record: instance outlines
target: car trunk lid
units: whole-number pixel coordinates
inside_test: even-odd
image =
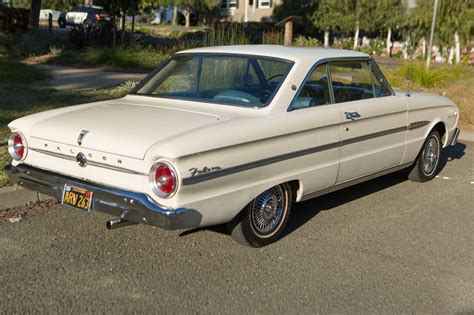
[[[217,122],[220,116],[200,112],[166,107],[110,102],[112,103],[101,103],[95,106],[86,107],[53,116],[39,122],[32,128],[30,136],[43,139],[109,153],[136,158],[143,159],[148,149],[156,143],[199,127]],[[77,140],[82,133],[82,141]],[[80,146],[77,142],[82,142]]]

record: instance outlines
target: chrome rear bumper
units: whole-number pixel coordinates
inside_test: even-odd
[[[108,213],[128,221],[147,224],[170,230],[174,229],[195,227],[199,226],[200,216],[196,211],[183,208],[173,209],[168,209],[159,205],[150,199],[146,194],[133,192],[101,185],[69,177],[23,164],[16,166],[9,165],[5,167],[5,171],[11,180],[15,183],[22,186],[56,198],[60,200],[62,197],[64,187],[66,183],[74,186],[80,187],[93,192],[92,210]]]

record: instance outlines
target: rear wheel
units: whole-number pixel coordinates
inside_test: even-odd
[[[408,176],[409,179],[416,182],[425,182],[430,180],[435,177],[437,168],[439,163],[441,150],[441,141],[439,133],[437,130],[433,130],[428,136],[415,163]]]
[[[289,184],[280,184],[265,191],[259,195],[246,207],[238,218],[227,225],[233,239],[238,242],[244,245],[256,247],[261,247],[272,243],[280,238],[286,226],[290,213],[292,201],[292,193]]]

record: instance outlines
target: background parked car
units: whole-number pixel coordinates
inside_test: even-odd
[[[61,13],[60,11],[57,11],[49,9],[42,9],[44,10],[40,10],[40,20],[48,20],[49,18],[49,14],[53,14],[52,15],[53,20],[58,20]]]
[[[58,25],[62,28],[64,28],[69,25],[83,25],[87,26],[93,23],[94,21],[105,20],[109,21],[111,19],[109,15],[105,13],[102,7],[96,6],[80,6],[72,12],[64,12],[59,15],[58,21]]]

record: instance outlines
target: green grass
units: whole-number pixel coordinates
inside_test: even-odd
[[[157,50],[153,48],[144,48],[136,46],[137,47],[118,47],[114,49],[106,47],[94,47],[86,50],[83,56],[86,62],[92,65],[99,66],[104,66],[113,68],[124,69],[128,68],[148,70],[155,68],[158,64],[167,58],[171,52],[164,50]]]
[[[0,55],[0,187],[11,184],[3,171],[4,166],[12,161],[7,151],[7,140],[10,133],[7,124],[15,119],[26,115],[51,109],[72,105],[102,100],[110,99],[122,96],[126,93],[125,89],[119,87],[115,88],[93,89],[69,90],[56,90],[48,86],[47,76],[41,71],[33,66],[26,65],[19,62],[8,57]]]

